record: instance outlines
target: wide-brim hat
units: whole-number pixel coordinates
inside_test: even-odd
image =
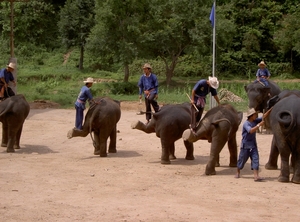
[[[82,82],[86,83],[94,83],[94,81],[92,77],[88,77],[85,81]]]
[[[209,76],[209,80],[208,80],[210,84],[211,87],[215,89],[217,89],[219,86],[219,82],[216,77],[213,77]]]
[[[6,66],[12,69],[16,69],[16,64],[11,62],[12,63],[10,63]]]
[[[152,69],[151,65],[149,63],[145,63],[143,67],[142,66],[143,70],[145,68]]]
[[[259,67],[262,66],[266,67],[266,65],[264,61],[261,61],[258,65]]]
[[[247,117],[249,117],[258,112],[254,110],[256,109],[252,108],[248,110],[247,113]]]

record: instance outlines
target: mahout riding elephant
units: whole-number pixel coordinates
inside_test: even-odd
[[[184,130],[188,129],[191,119],[191,105],[188,103],[181,104],[171,104],[162,106],[159,112],[153,114],[151,121],[147,124],[145,124],[140,121],[135,122],[131,124],[132,129],[137,129],[145,132],[146,133],[156,133],[156,135],[161,141],[162,150],[161,159],[161,164],[171,164],[170,160],[176,159],[175,152],[175,141],[181,138]],[[194,149],[193,144],[188,141],[183,141],[186,148],[186,155],[185,159],[190,160],[194,160],[194,156],[193,153]]]
[[[261,112],[262,114],[265,110],[266,112],[267,105],[267,101],[274,96],[279,94],[281,91],[280,87],[274,82],[270,80],[268,80],[269,82],[269,86],[267,87],[258,82],[253,82],[244,87],[245,90],[247,94],[249,101],[249,105],[248,103],[249,108],[253,108],[257,111]]]
[[[285,90],[277,96],[272,98],[269,102],[273,108],[269,116],[265,120],[266,126],[269,127],[273,134],[273,136],[269,158],[268,162],[265,166],[266,169],[277,169],[278,154],[280,155],[281,161],[281,172],[278,178],[279,182],[290,182],[290,169],[294,170],[293,171],[293,176],[291,181],[295,183],[300,184],[300,139],[299,135],[300,129],[300,115],[299,111],[300,107],[300,91],[296,90]],[[289,163],[290,155],[291,157],[291,169]]]
[[[100,155],[100,157],[107,157],[107,141],[109,137],[110,139],[108,151],[110,153],[116,153],[117,151],[116,147],[117,133],[117,124],[120,119],[121,115],[120,102],[107,97],[93,99],[96,102],[91,105],[86,114],[82,130],[73,129],[69,130],[67,136],[69,139],[73,137],[86,137],[90,132],[93,142],[95,155]],[[94,136],[92,136],[92,131]]]
[[[20,139],[22,132],[24,122],[28,115],[30,110],[30,107],[24,96],[21,94],[17,94],[19,95],[12,96],[5,99],[4,101],[0,102],[0,122],[2,122],[2,140],[1,147],[7,147],[7,153],[15,152],[15,149],[20,149]]]
[[[216,175],[215,166],[220,166],[219,159],[219,154],[227,142],[230,155],[230,160],[229,167],[237,167],[237,150],[236,133],[240,124],[242,120],[243,116],[242,112],[237,112],[234,107],[228,104],[223,104],[209,110],[201,120],[195,131],[188,129],[184,131],[182,137],[184,141],[195,142],[199,140],[206,140],[211,144],[210,153],[210,157],[206,167],[205,174],[208,175]]]

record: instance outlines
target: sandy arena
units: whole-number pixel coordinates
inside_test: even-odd
[[[154,134],[146,134],[140,131],[131,129],[131,123],[138,119],[145,122],[145,116],[136,114],[139,110],[144,110],[144,106],[137,103],[122,103],[122,115],[118,125],[117,154],[108,154],[108,158],[101,158],[94,155],[91,137],[66,139],[68,130],[74,127],[75,115],[75,109],[32,109],[24,125],[21,141],[21,149],[13,153],[6,153],[6,148],[1,147],[0,156],[0,221],[8,222],[23,221],[57,221],[61,222],[78,221],[125,222],[146,222],[161,221],[166,222],[231,221],[279,221],[298,222],[300,217],[299,207],[300,185],[289,183],[281,183],[277,181],[279,170],[269,171],[263,168],[268,159],[272,135],[262,134],[257,134],[257,139],[260,155],[260,176],[265,177],[265,182],[254,182],[249,160],[242,171],[240,180],[234,178],[236,168],[229,168],[229,153],[226,145],[220,155],[221,167],[216,168],[218,174],[214,176],[203,175],[209,155],[210,145],[207,141],[199,141],[195,143],[195,160],[191,161],[185,160],[185,150],[182,139],[176,142],[176,152],[177,160],[172,161],[171,165],[160,165],[161,146],[159,138]],[[239,145],[241,138],[241,124],[236,137]]]

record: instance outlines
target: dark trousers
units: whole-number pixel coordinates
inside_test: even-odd
[[[201,106],[196,106],[199,111],[198,113],[193,105],[191,105],[191,128],[194,129],[197,127],[198,123],[200,120],[202,116],[204,110],[204,106],[202,109]]]
[[[146,120],[150,120],[152,115],[151,112],[151,104],[155,112],[158,112],[159,110],[159,106],[156,100],[155,99],[155,94],[150,94],[148,98],[146,97],[145,97],[146,113]]]
[[[80,130],[82,130],[83,117],[84,113],[84,109],[82,109],[82,108],[75,105],[76,112],[75,127]]]

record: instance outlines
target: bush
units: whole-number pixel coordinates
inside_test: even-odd
[[[132,95],[137,93],[137,85],[134,84],[129,82],[114,82],[110,83],[107,83],[111,89],[111,93],[115,95]]]

